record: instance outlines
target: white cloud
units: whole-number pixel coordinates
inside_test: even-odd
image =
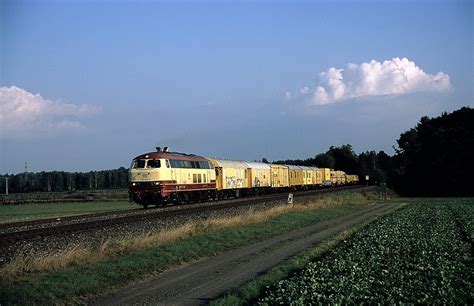
[[[77,119],[86,116],[94,115],[102,109],[98,106],[83,104],[79,105],[63,103],[43,98],[40,94],[33,94],[21,88],[13,86],[11,87],[0,87],[0,125],[4,135],[15,133],[16,134],[25,134],[42,132],[53,129],[66,129],[83,127]]]
[[[415,92],[426,91],[436,91],[441,92],[449,90],[451,86],[449,76],[442,72],[432,75],[426,73],[412,61],[405,58],[401,59],[397,57],[390,60],[386,60],[382,63],[375,60],[365,63],[359,65],[355,64],[348,64],[346,69],[338,69],[334,67],[330,68],[326,71],[319,74],[319,83],[312,90],[306,86],[299,90],[299,97],[310,97],[311,104],[320,105],[334,103],[348,99],[369,96],[394,95],[401,95]]]

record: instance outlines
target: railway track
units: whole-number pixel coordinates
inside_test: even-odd
[[[190,207],[182,206],[178,209],[169,210],[165,209],[155,210],[147,210],[145,214],[143,209],[135,209],[142,213],[136,214],[130,214],[130,210],[116,212],[66,217],[60,220],[78,220],[80,219],[111,215],[112,218],[93,220],[86,220],[76,223],[58,224],[37,228],[14,231],[0,234],[0,243],[11,243],[19,241],[25,241],[41,237],[61,235],[90,230],[111,226],[152,220],[162,218],[169,218],[178,215],[191,215],[199,212],[215,210],[220,210],[235,207],[246,206],[261,202],[278,201],[287,199],[287,193],[280,193],[259,197],[225,201],[226,202],[207,202],[209,203]],[[346,186],[336,188],[294,192],[295,199],[316,195],[330,193],[343,190],[358,189],[366,189],[372,187],[350,186]],[[42,222],[40,220],[27,222],[11,223],[10,226],[16,225],[19,226],[45,224],[59,221],[56,219],[49,219]]]
[[[77,215],[61,217],[41,219],[35,220],[15,222],[5,223],[0,223],[0,230],[5,229],[13,228],[17,228],[25,226],[29,226],[47,224],[61,222],[79,220],[89,218],[101,217],[105,217],[111,215],[120,215],[132,213],[138,211],[142,211],[144,208],[137,208],[135,209],[131,209],[107,212],[84,214]]]

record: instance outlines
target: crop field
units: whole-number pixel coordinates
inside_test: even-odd
[[[0,206],[0,223],[20,221],[25,221],[48,218],[52,218],[77,215],[83,214],[105,212],[110,211],[132,209],[137,207],[136,205],[132,205],[127,201],[112,201],[110,202],[94,202],[72,203],[35,204],[19,205],[6,205]]]
[[[408,303],[473,304],[473,275],[474,199],[412,199],[407,207],[374,221],[328,252],[310,263],[303,269],[288,278],[268,287],[258,301],[259,304],[305,304],[328,303]]]

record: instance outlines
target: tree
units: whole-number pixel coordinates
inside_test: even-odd
[[[334,157],[330,154],[324,153],[323,153],[316,155],[312,160],[312,164],[320,168],[329,168],[334,169],[335,165],[335,161]]]
[[[442,196],[447,195],[461,195],[465,196],[474,195],[470,177],[474,170],[474,160],[472,156],[474,148],[474,110],[466,106],[450,114],[444,113],[439,117],[434,118],[422,117],[416,127],[402,133],[397,141],[398,145],[395,158],[397,170],[394,176],[394,181],[399,192],[408,195]]]
[[[347,173],[357,173],[358,171],[357,156],[353,150],[352,146],[350,144],[346,144],[339,147],[330,146],[332,147],[325,153],[330,155],[334,158],[335,162],[334,167],[336,169],[345,171]]]

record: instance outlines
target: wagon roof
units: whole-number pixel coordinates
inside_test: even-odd
[[[239,168],[246,169],[249,167],[248,166],[247,162],[243,161],[233,160],[229,160],[217,159],[209,158],[207,159],[216,164],[214,166],[220,167],[235,168]]]
[[[269,170],[271,169],[270,165],[265,163],[259,162],[246,162],[248,166],[248,168],[264,170]]]
[[[304,170],[310,171],[308,170],[319,170],[317,169],[319,168],[315,167],[302,166],[300,167]]]
[[[287,167],[291,170],[301,170],[301,167],[300,166],[292,165],[287,165]]]
[[[288,167],[287,165],[275,164],[270,164],[270,167],[273,168],[288,168]]]

